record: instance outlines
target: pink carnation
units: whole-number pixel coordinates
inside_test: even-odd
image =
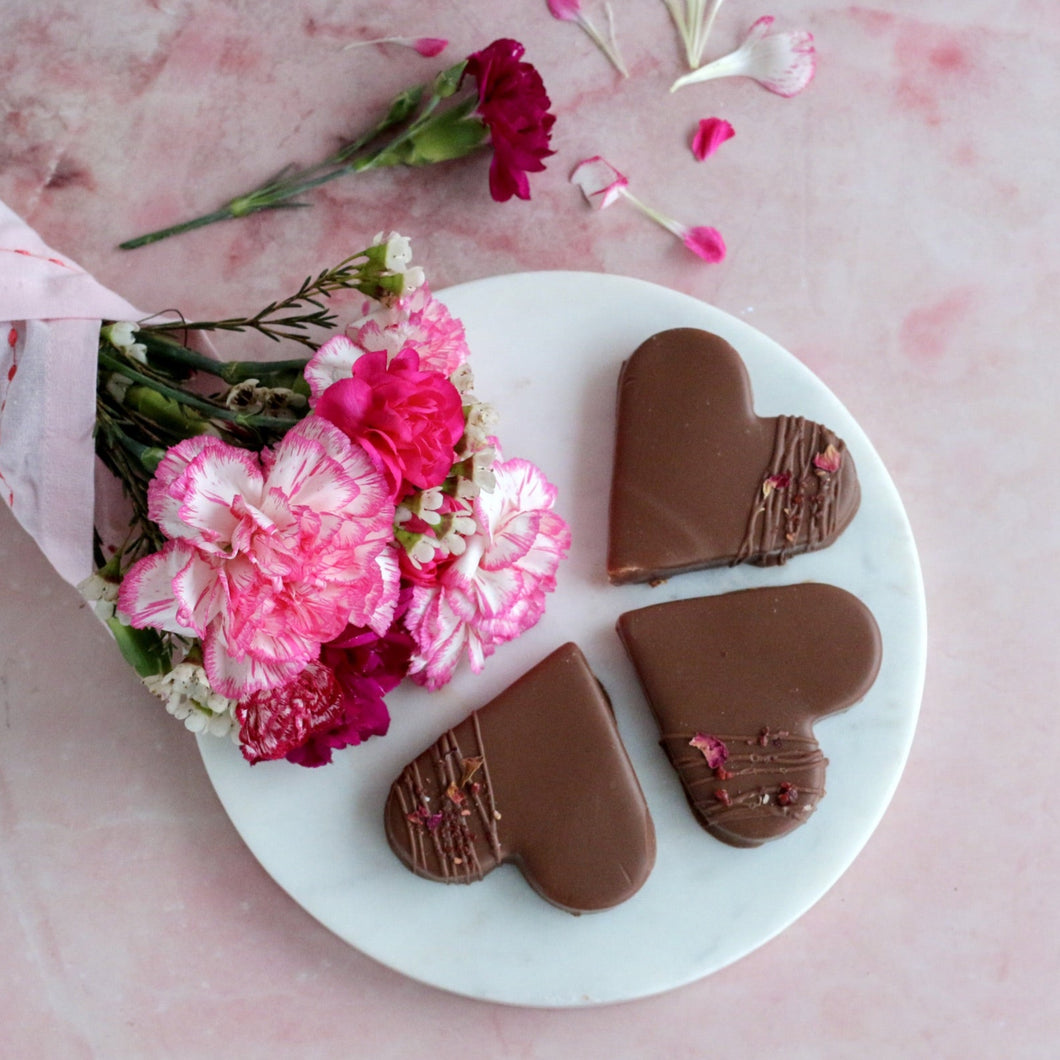
[[[385,349],[391,357],[405,348],[413,348],[419,355],[421,369],[435,371],[450,377],[468,359],[469,353],[463,324],[451,315],[445,305],[431,295],[427,285],[423,284],[408,296],[402,298],[395,308],[377,311],[364,320],[350,336],[364,351]]]
[[[469,352],[463,326],[459,320],[451,315],[444,304],[432,296],[425,284],[400,299],[395,306],[377,308],[347,330],[348,337],[337,336],[322,345],[308,362],[304,373],[314,403],[333,382],[351,376],[354,363],[363,353],[384,350],[391,357],[410,347],[419,355],[420,370],[439,372],[449,377],[468,360]]]
[[[311,416],[290,430],[274,449],[258,455],[206,435],[188,439],[170,449],[157,470],[148,492],[149,516],[169,539],[161,551],[136,562],[121,584],[118,604],[136,628],[150,627],[202,639],[205,671],[215,692],[234,699],[289,683],[319,656],[320,646],[338,636],[350,622],[383,632],[390,626],[398,594],[398,566],[391,546],[394,506],[385,481],[365,452],[328,422]]]
[[[453,449],[465,431],[461,396],[451,382],[438,372],[420,370],[417,352],[408,348],[389,361],[385,351],[368,352],[354,362],[351,377],[334,382],[318,399],[314,413],[335,425],[370,454],[388,481],[391,497],[397,499],[416,488],[425,489],[440,484],[451,470],[455,457]],[[330,342],[349,342],[339,335]]]
[[[434,584],[414,586],[405,622],[416,643],[409,674],[432,690],[449,682],[460,659],[466,655],[474,672],[478,672],[497,645],[513,639],[537,623],[544,611],[546,594],[554,590],[558,565],[569,549],[571,537],[567,524],[553,510],[556,492],[537,467],[525,460],[514,459],[494,465],[496,485],[493,491],[480,493],[475,502],[475,517],[482,531],[468,539],[466,550],[439,574]]]

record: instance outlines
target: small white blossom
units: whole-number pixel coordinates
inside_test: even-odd
[[[139,330],[139,326],[135,322],[123,321],[108,325],[101,329],[101,333],[114,348],[120,351],[128,358],[142,364],[147,365],[147,350],[144,344],[135,342],[135,336]]]
[[[103,578],[98,572],[94,572],[80,583],[77,587],[83,598],[92,605],[93,611],[100,620],[104,622],[108,621],[116,612],[116,603],[119,587],[116,583]]]
[[[236,726],[233,710],[236,702],[213,691],[202,666],[185,661],[178,664],[166,674],[144,677],[145,687],[164,702],[168,712],[183,723],[191,732],[222,736],[231,735]]]

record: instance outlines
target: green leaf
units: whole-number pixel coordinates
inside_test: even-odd
[[[167,673],[171,666],[170,652],[158,631],[150,628],[137,629],[125,624],[116,615],[109,618],[106,622],[123,656],[141,678]]]

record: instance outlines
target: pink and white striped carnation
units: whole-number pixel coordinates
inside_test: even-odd
[[[463,553],[455,557],[450,565],[440,569],[434,583],[414,586],[404,621],[416,644],[409,671],[414,680],[432,690],[447,684],[461,660],[466,657],[473,672],[478,673],[498,645],[510,641],[537,623],[544,611],[546,594],[554,590],[559,562],[571,547],[570,528],[553,509],[557,491],[536,466],[521,458],[494,464],[495,486],[491,492],[482,492],[475,498],[474,513],[480,531],[467,539]]]
[[[339,380],[351,376],[354,362],[366,352],[385,350],[389,360],[409,347],[418,354],[420,368],[450,376],[467,361],[469,354],[464,328],[459,319],[452,316],[445,305],[431,295],[427,285],[423,284],[391,306],[379,306],[347,329],[347,337],[337,336],[322,345],[307,364],[304,374],[310,389],[312,402],[316,402],[327,388]]]
[[[136,628],[148,627],[201,639],[204,667],[214,691],[234,699],[288,684],[319,656],[321,645],[340,635],[349,623],[383,633],[390,627],[398,595],[398,566],[392,547],[394,507],[386,481],[364,450],[332,425],[312,415],[292,428],[273,449],[256,454],[207,435],[188,439],[171,448],[159,466],[148,491],[148,513],[168,540],[162,550],[136,562],[122,581],[117,604]]]

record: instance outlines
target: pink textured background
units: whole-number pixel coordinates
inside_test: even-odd
[[[631,77],[621,83],[578,30],[550,19],[543,0],[391,0],[387,3],[259,0],[6,0],[0,67],[0,196],[59,248],[135,304],[202,317],[257,308],[388,227],[409,234],[435,288],[495,273],[556,267],[626,273],[690,293],[746,319],[791,350],[828,384],[861,422],[896,478],[918,539],[929,598],[929,668],[920,728],[904,780],[877,834],[832,892],[781,937],[712,978],[651,1000],[573,1013],[508,1009],[447,996],[377,966],[312,921],[258,868],[214,798],[194,746],[128,674],[105,632],[0,508],[0,1050],[11,1056],[90,1057],[490,1056],[495,1058],[768,1056],[1045,1057],[1057,1048],[1060,917],[1056,745],[1058,518],[1054,500],[1060,267],[1055,102],[1060,92],[1060,12],[1050,0],[898,0],[885,4],[724,5],[708,54],[720,54],[760,13],[814,31],[821,59],[817,81],[792,101],[735,79],[666,94],[681,65],[663,3],[613,3]],[[312,209],[220,226],[126,255],[112,249],[121,238],[215,204],[291,160],[310,161],[344,131],[360,128],[395,91],[501,35],[522,39],[555,100],[557,153],[527,204],[490,201],[482,156],[429,170],[361,176],[318,192]],[[565,180],[576,160],[599,151],[625,171],[641,196],[688,223],[720,226],[731,249],[727,262],[708,268],[622,204],[597,216]],[[450,37],[452,49],[436,61],[401,50],[340,51],[345,42],[397,32]],[[686,143],[699,117],[727,117],[738,134],[706,163],[694,162]],[[690,931],[710,910],[685,909]]]

